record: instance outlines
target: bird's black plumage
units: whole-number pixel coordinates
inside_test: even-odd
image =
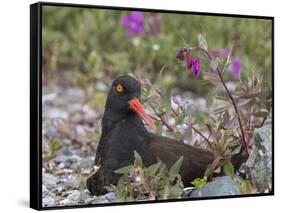
[[[191,181],[198,177],[202,177],[206,168],[214,159],[213,153],[176,141],[172,139],[155,135],[147,131],[140,116],[135,111],[130,108],[129,101],[140,97],[141,89],[140,83],[132,77],[128,76],[121,76],[114,81],[108,95],[106,103],[105,110],[102,122],[102,134],[98,146],[95,161],[95,165],[99,166],[97,172],[90,176],[87,180],[87,187],[92,194],[99,195],[106,193],[105,187],[111,184],[116,185],[120,175],[113,172],[122,167],[133,164],[134,160],[134,150],[138,152],[141,156],[146,167],[157,162],[159,158],[162,161],[169,167],[182,156],[184,157],[180,173],[183,182],[185,186],[189,186]],[[123,88],[122,93],[116,90],[120,84]],[[242,163],[242,159],[236,158],[237,165]]]

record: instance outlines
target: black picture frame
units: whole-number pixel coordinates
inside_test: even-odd
[[[143,204],[150,203],[175,202],[198,200],[223,199],[230,198],[250,197],[261,196],[270,196],[274,195],[274,114],[274,17],[269,16],[247,15],[216,13],[185,11],[165,10],[142,8],[120,7],[93,5],[44,2],[39,2],[30,5],[30,207],[37,210],[61,209],[74,208],[97,207],[104,206],[127,205]],[[272,22],[272,89],[272,132],[273,136],[272,141],[272,155],[273,159],[272,164],[273,171],[272,172],[272,191],[268,193],[264,193],[247,195],[238,195],[232,196],[212,197],[196,198],[149,201],[128,202],[122,203],[95,204],[83,205],[46,207],[42,206],[42,128],[42,8],[45,6],[68,7],[97,9],[118,10],[124,10],[131,11],[136,10],[141,11],[182,14],[206,15],[209,16],[236,17],[254,19],[266,19]]]

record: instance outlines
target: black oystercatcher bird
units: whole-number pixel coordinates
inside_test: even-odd
[[[148,166],[158,162],[158,158],[169,167],[172,165],[182,156],[184,157],[180,173],[183,182],[185,186],[190,186],[190,182],[199,177],[202,177],[208,165],[213,162],[214,158],[213,153],[177,141],[169,138],[163,137],[153,134],[146,130],[143,121],[154,129],[156,128],[151,118],[146,113],[139,100],[141,92],[141,85],[135,78],[128,76],[120,76],[113,82],[107,98],[104,115],[102,121],[102,134],[98,146],[95,161],[95,165],[99,166],[97,172],[87,178],[87,187],[91,194],[100,195],[107,192],[103,186],[116,185],[120,175],[113,172],[122,167],[133,164],[134,160],[134,149],[142,156],[144,165]],[[235,166],[240,165],[244,159],[236,158]]]

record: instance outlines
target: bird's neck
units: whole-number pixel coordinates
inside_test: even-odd
[[[126,124],[128,124],[124,126],[131,126],[137,129],[139,130],[137,131],[146,131],[146,130],[143,123],[141,119],[137,114],[133,112],[128,113],[120,113],[120,111],[108,110],[106,110],[103,117],[102,122],[102,127],[103,131],[107,131],[111,129],[113,129],[117,126]]]

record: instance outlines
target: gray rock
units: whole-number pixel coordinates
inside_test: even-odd
[[[105,91],[108,87],[104,82],[100,81],[98,81],[96,85],[96,87],[98,90]]]
[[[261,128],[255,129],[253,137],[253,147],[251,152],[249,158],[245,164],[245,171],[248,177],[257,189],[258,192],[267,192],[271,191],[272,187],[272,121],[269,117],[265,122]]]
[[[59,163],[67,161],[75,162],[79,162],[81,161],[81,157],[76,155],[69,156],[65,155],[60,155],[56,156],[54,160]]]
[[[51,193],[55,195],[61,195],[64,190],[64,188],[60,186],[59,186],[56,188],[52,189]]]
[[[46,126],[43,130],[43,135],[48,138],[55,138],[60,136],[60,134],[57,127],[56,127],[52,125],[46,125]]]
[[[90,195],[88,192],[82,191],[79,199],[79,202],[89,203],[89,201],[95,199],[95,196]]]
[[[63,94],[67,96],[73,97],[71,96],[78,97],[84,97],[85,95],[83,90],[77,87],[70,87],[66,89],[65,89]]]
[[[71,200],[69,201],[74,201],[74,202],[79,200],[81,194],[78,190],[75,190],[71,191],[69,195],[68,194],[67,199]]]
[[[91,195],[87,192],[82,192],[81,194],[79,203],[89,204],[89,203],[93,204],[100,203],[105,203],[116,202],[116,196],[114,192],[110,192],[104,195],[100,196],[95,196]]]
[[[49,194],[49,192],[47,188],[43,183],[42,186],[42,196],[45,197]]]
[[[89,169],[93,168],[94,164],[94,158],[90,157],[86,157],[82,159],[80,163],[81,168],[85,169]]]
[[[80,198],[81,193],[77,190],[73,190],[69,192],[71,193],[64,199],[59,202],[61,206],[62,205],[77,205]]]
[[[55,204],[55,200],[53,198],[49,197],[44,197],[42,200],[43,207],[44,206],[54,206]]]
[[[62,183],[63,182],[62,186],[64,187],[62,188],[68,189],[74,187],[74,184],[76,184],[75,186],[79,184],[79,182],[78,184],[79,179],[76,175],[72,175],[73,174],[69,175],[63,175],[63,177],[61,179]]]
[[[72,148],[71,153],[72,151],[73,155],[82,156],[83,154],[83,150],[80,148],[76,149],[78,148]]]
[[[49,102],[53,102],[57,96],[57,94],[55,93],[48,93],[50,94],[46,94],[42,95],[42,104],[47,104]]]
[[[68,147],[62,147],[64,148],[60,149],[57,155],[73,156],[71,155],[73,155],[72,150]]]
[[[106,196],[105,198],[104,194],[103,196],[99,196],[95,197],[95,199],[91,201],[91,204],[108,203],[112,202],[114,201],[109,201],[109,198],[108,200]]]
[[[239,187],[236,184],[234,180],[233,180],[228,176],[222,176],[224,177],[219,177],[215,179],[211,182],[207,183],[204,187],[195,190],[190,193],[189,197],[193,198],[200,197],[207,197],[222,196],[235,195],[239,195],[240,193]]]
[[[113,202],[116,200],[116,196],[114,192],[110,192],[104,195],[107,200],[108,198],[108,201]]]
[[[51,119],[62,119],[66,120],[68,117],[68,113],[65,111],[61,109],[57,108],[50,108],[48,111],[48,118]]]
[[[42,177],[43,181],[43,184],[48,187],[50,185],[56,186],[57,182],[58,182],[58,178],[55,176],[51,174],[43,172],[43,179]]]

